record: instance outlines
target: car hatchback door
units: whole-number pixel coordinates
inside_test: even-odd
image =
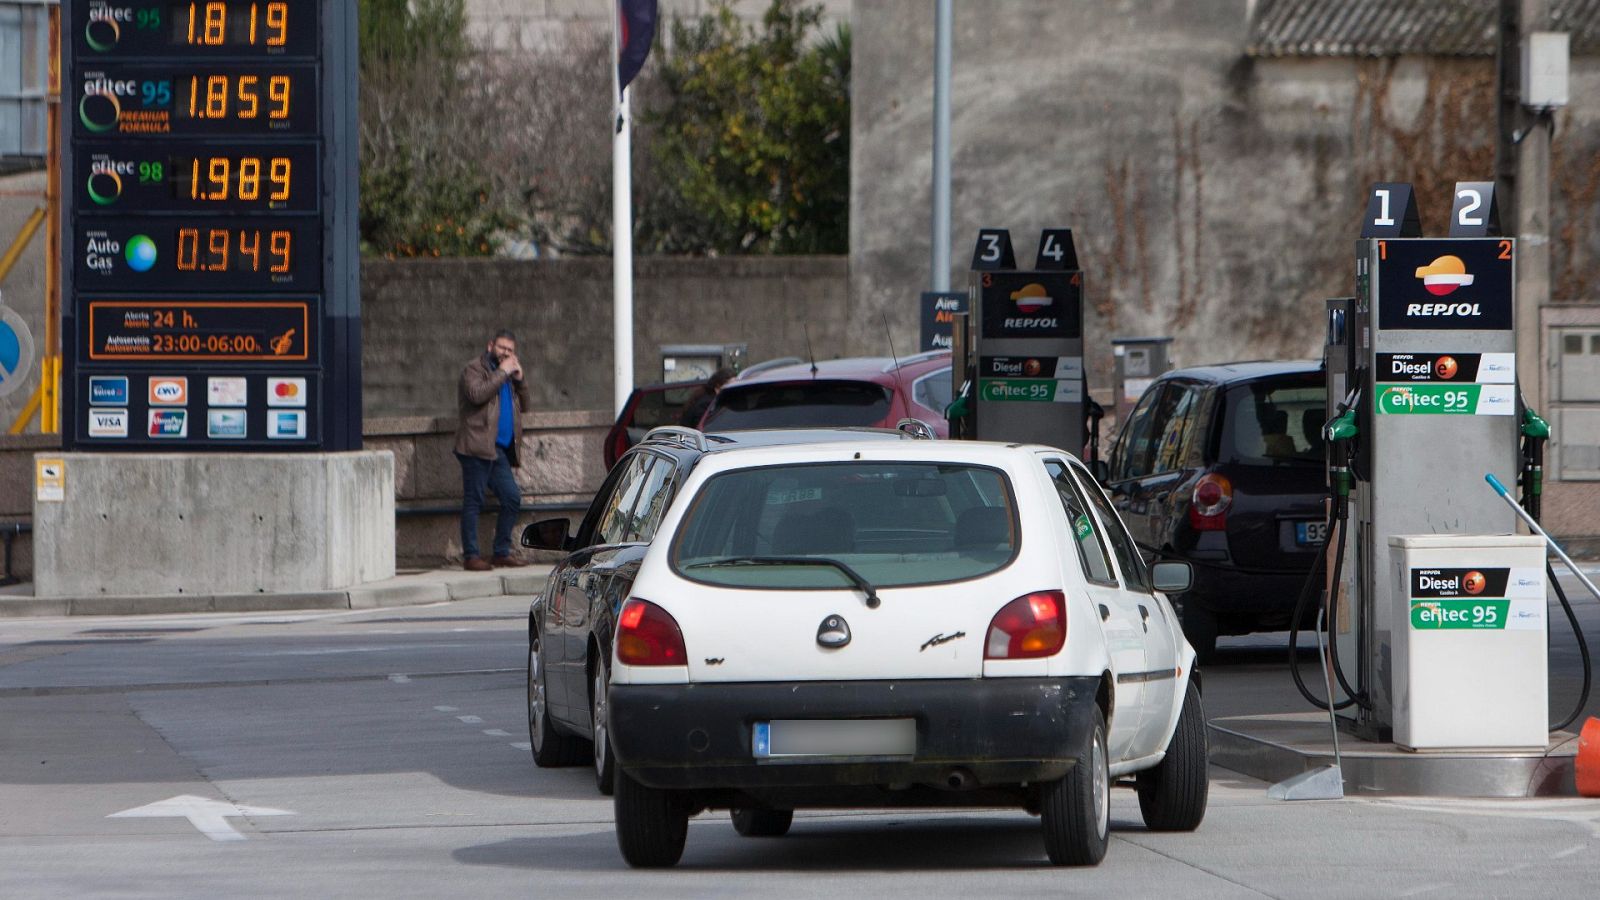
[[[1040,580],[1017,565],[1022,524],[1009,478],[999,469],[978,466],[852,460],[732,470],[710,478],[690,504],[671,545],[670,562],[676,579],[668,597],[640,596],[665,605],[685,633],[690,681],[723,682],[982,677],[987,626],[1005,602],[1041,588]]]

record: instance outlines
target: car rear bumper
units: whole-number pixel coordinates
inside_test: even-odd
[[[613,685],[610,692],[611,736],[616,762],[635,779],[652,787],[759,791],[772,788],[919,785],[971,788],[1048,781],[1065,776],[1089,734],[1100,680],[1094,677],[847,682],[794,682],[678,685]],[[911,757],[757,759],[753,748],[756,723],[778,720],[911,718],[916,722],[916,749]]]

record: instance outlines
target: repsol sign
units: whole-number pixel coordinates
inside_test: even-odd
[[[973,274],[978,281],[981,310],[982,334],[983,339],[1023,337],[1076,339],[1082,337],[1082,273],[1075,271],[987,271]]]
[[[1453,239],[1389,239],[1376,241],[1375,285],[1378,326],[1380,330],[1511,330],[1513,323],[1515,241],[1508,238],[1461,238]]]

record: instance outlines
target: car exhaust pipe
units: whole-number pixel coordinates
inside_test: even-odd
[[[971,771],[963,767],[954,767],[945,774],[940,787],[947,790],[956,791],[970,790],[978,786],[978,781]]]

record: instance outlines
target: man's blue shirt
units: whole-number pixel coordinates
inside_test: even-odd
[[[514,406],[511,382],[509,378],[502,385],[500,390],[499,407],[499,415],[497,441],[497,446],[509,448],[514,438]]]

